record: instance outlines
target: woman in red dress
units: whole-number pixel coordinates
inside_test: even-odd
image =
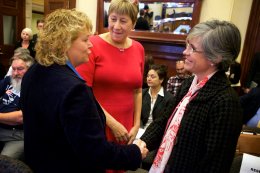
[[[144,49],[142,45],[136,41],[132,40],[128,36],[137,20],[138,9],[136,5],[128,0],[112,0],[108,12],[108,26],[109,32],[94,36],[89,39],[93,45],[91,49],[92,53],[89,58],[89,62],[83,64],[77,68],[77,70],[81,76],[86,80],[87,84],[92,87],[95,96],[105,112],[106,118],[106,134],[109,141],[116,141],[114,142],[129,144],[133,142],[140,126],[141,105],[142,99],[142,82],[144,63]],[[115,171],[106,171],[109,172],[117,172]]]

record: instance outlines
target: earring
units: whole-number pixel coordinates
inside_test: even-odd
[[[209,65],[214,66],[214,64],[212,63]]]

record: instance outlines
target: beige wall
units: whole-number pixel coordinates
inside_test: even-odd
[[[31,28],[32,13],[32,0],[27,0],[24,2],[26,2],[25,17],[26,17],[25,26],[26,27]]]
[[[203,0],[200,19],[201,22],[212,19],[217,19],[230,21],[236,25],[239,29],[241,33],[242,41],[240,54],[237,60],[239,63],[241,59],[241,55],[244,43],[245,36],[249,17],[252,3],[252,0]]]
[[[233,23],[237,25],[241,33],[242,39],[242,44],[240,53],[237,61],[240,62],[241,60],[241,56],[245,39],[245,37],[247,29],[248,22],[250,14],[250,12],[253,0],[235,0],[235,1],[232,12],[231,20]]]
[[[93,27],[93,32],[96,31],[96,22],[97,6],[97,0],[77,0],[76,3],[76,9],[80,10],[80,11],[84,12],[89,16],[92,21]]]
[[[35,10],[42,10],[43,8],[43,0],[26,0],[26,12],[30,12],[30,15],[26,13],[26,18],[29,20],[26,20],[26,27],[31,27],[33,31],[33,33],[37,33],[36,24],[37,19],[39,19],[43,17],[43,15],[37,14],[34,13],[32,16],[32,7],[36,8],[40,8]],[[96,14],[97,4],[97,0],[87,0],[89,1],[83,0],[77,0],[76,3],[76,9],[77,9],[84,12],[89,16],[92,21],[93,25],[93,31],[97,30],[96,29]]]

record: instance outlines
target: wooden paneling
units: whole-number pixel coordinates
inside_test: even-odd
[[[146,56],[152,56],[156,64],[163,64],[167,66],[168,68],[168,77],[172,76],[176,74],[176,69],[175,64],[176,60],[182,59],[183,56],[182,53],[185,48],[185,45],[181,43],[170,44],[164,43],[164,44],[156,42],[150,42],[140,41],[140,42],[144,47]]]
[[[242,68],[241,81],[242,87],[245,85],[246,79],[248,75],[249,70],[251,66],[253,57],[256,52],[260,52],[260,1],[258,0],[253,0],[251,11],[249,19],[247,31],[242,54],[241,63]]]
[[[3,0],[3,2],[2,7],[6,8],[17,9],[18,5],[18,2],[15,0]]]
[[[25,0],[0,0],[0,50],[0,64],[1,62],[4,67],[6,71],[9,68],[10,64],[9,65],[9,60],[13,55],[15,45],[15,41],[21,39],[21,32],[22,30],[25,26]],[[3,20],[4,16],[13,17],[14,26],[12,32],[8,33],[4,35],[4,29],[3,29],[5,25]],[[4,39],[7,35],[8,34],[12,35],[9,37],[13,38],[13,43],[6,43],[5,44]]]
[[[76,7],[76,0],[44,0],[44,14],[46,15],[57,9],[61,9],[62,8],[67,9],[71,9]]]

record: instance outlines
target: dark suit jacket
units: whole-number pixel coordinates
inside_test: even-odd
[[[56,64],[46,67],[35,63],[27,72],[24,77],[22,83],[21,98],[21,104],[24,117],[24,138],[25,160],[28,165],[32,168],[35,173],[70,173],[103,172],[105,168],[122,169],[135,169],[140,166],[141,160],[141,156],[139,148],[135,144],[122,146],[107,142],[105,135],[105,117],[101,108],[94,97],[91,89],[85,85],[85,81],[81,79],[67,66],[62,66]]]
[[[189,172],[196,173],[225,173],[229,171],[235,151],[238,137],[239,137],[242,126],[242,112],[238,97],[235,91],[231,87],[229,82],[224,72],[216,72],[198,93],[196,97],[187,105],[180,126],[174,146],[167,164],[165,173],[170,173],[174,172],[181,173],[185,173]],[[152,122],[143,135],[141,139],[145,141],[149,150],[153,150],[159,147],[165,130],[168,119],[174,109],[187,92],[191,84],[193,78],[188,78],[182,85],[175,98],[176,98],[172,105],[172,110],[165,113],[164,115]]]
[[[38,38],[38,34],[34,34],[32,40],[34,43],[35,45],[36,43]]]
[[[137,20],[135,27],[135,29],[140,30],[149,30],[150,28],[149,24],[147,20],[140,16]]]
[[[244,95],[240,97],[240,101],[243,109],[244,120],[243,120],[245,124],[255,115],[260,106],[260,86],[251,89],[249,93]]]
[[[152,114],[153,116],[153,120],[157,119],[159,117],[164,113],[164,109],[166,109],[173,100],[174,98],[174,96],[170,93],[165,90],[164,91],[164,97],[158,95],[158,99],[157,97],[153,110]],[[145,125],[147,123],[149,116],[151,108],[151,98],[149,92],[149,88],[147,88],[142,90],[142,103],[141,120],[143,125]]]

